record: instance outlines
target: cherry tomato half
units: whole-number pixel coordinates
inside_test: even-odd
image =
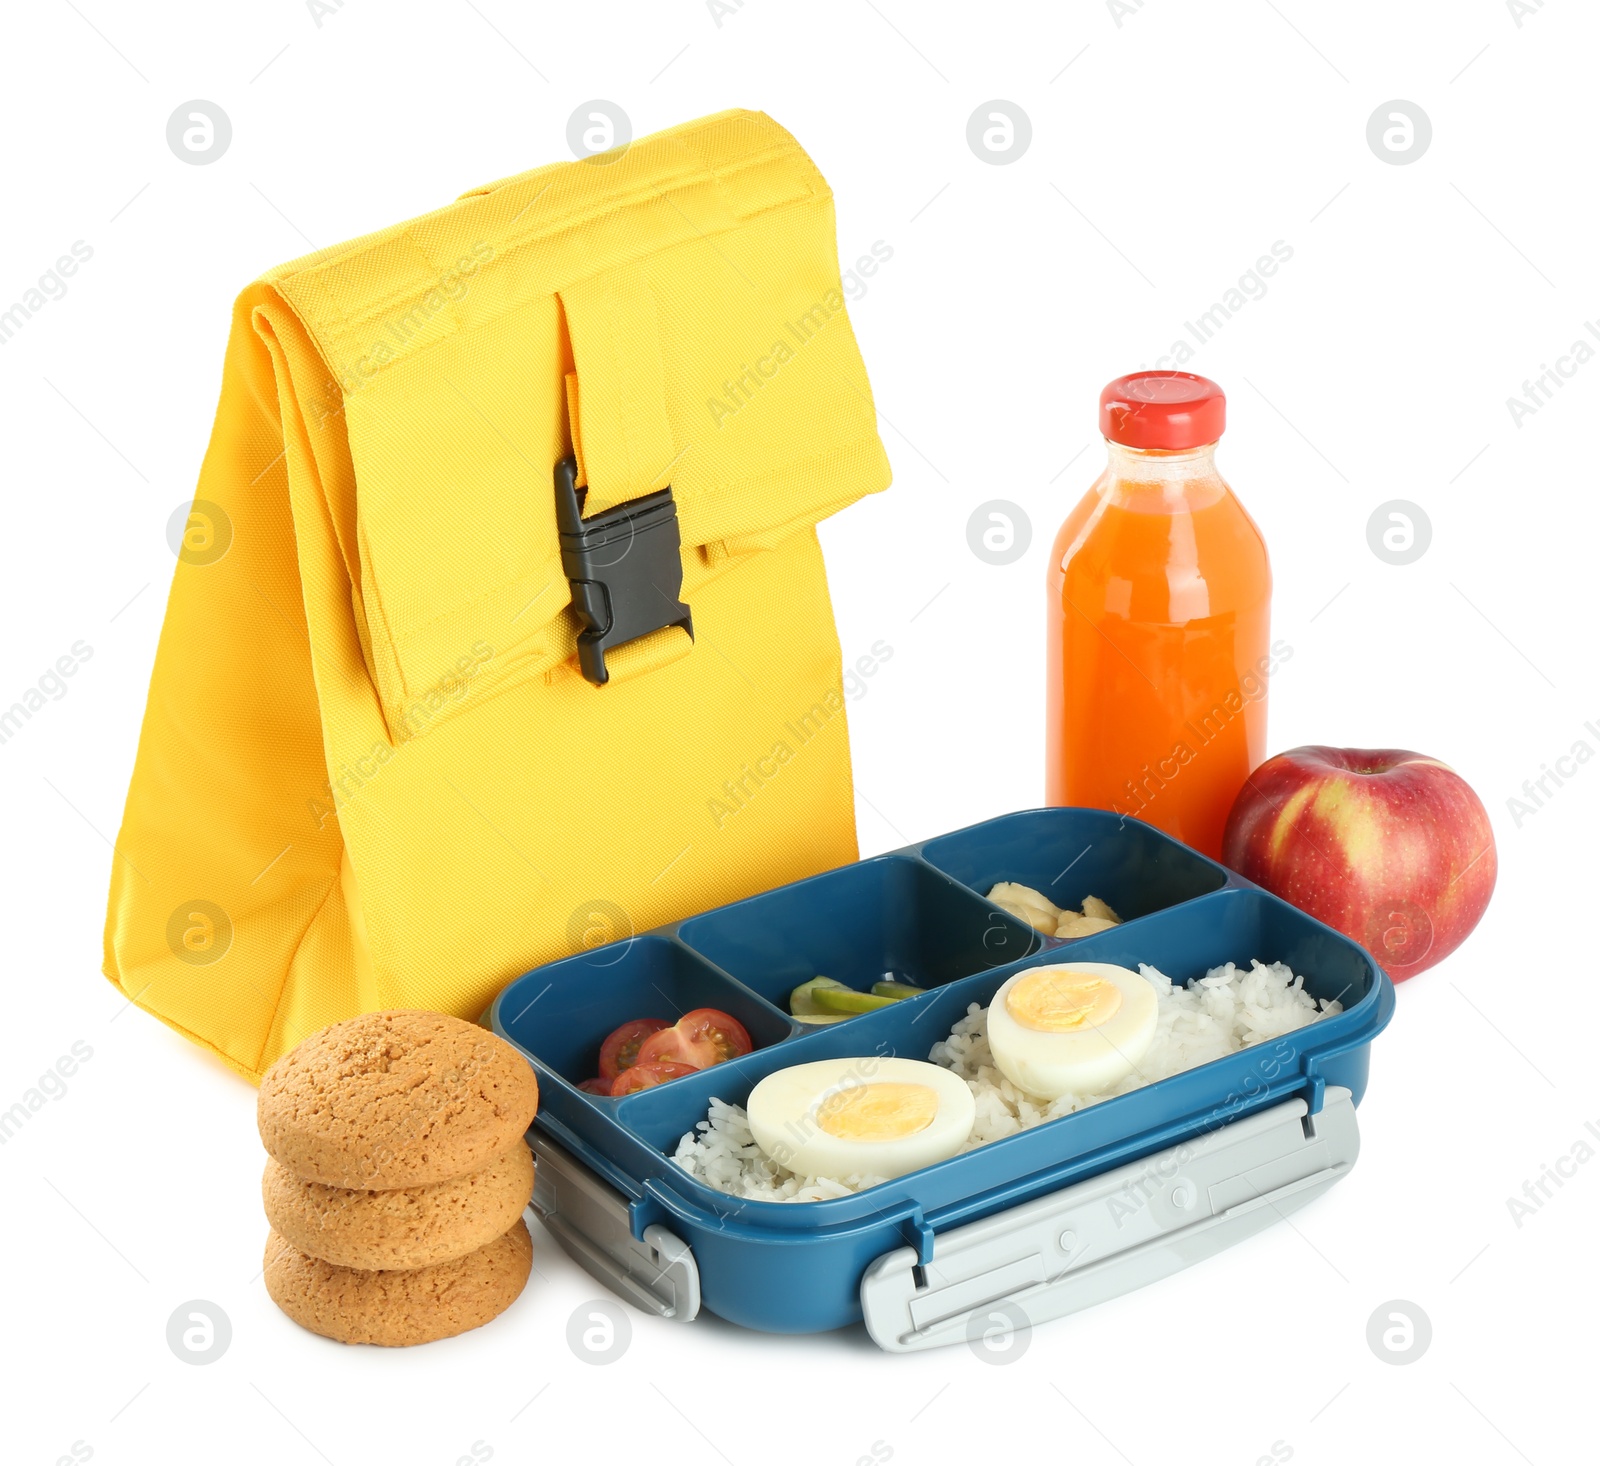
[[[610,1081],[637,1061],[641,1045],[653,1034],[668,1027],[665,1020],[654,1018],[640,1018],[624,1023],[609,1034],[601,1046],[599,1058],[599,1074],[601,1079]]]
[[[696,1072],[695,1066],[667,1061],[640,1061],[631,1065],[618,1075],[609,1092],[615,1097],[628,1094],[654,1086],[671,1079]]]
[[[593,1094],[609,1096],[611,1094],[613,1081],[598,1077],[584,1080],[578,1086],[580,1090]]]
[[[750,1053],[753,1047],[747,1029],[728,1013],[712,1008],[701,1008],[689,1012],[670,1029],[663,1029],[647,1038],[638,1050],[638,1063],[666,1061],[687,1064],[694,1068],[701,1069]]]

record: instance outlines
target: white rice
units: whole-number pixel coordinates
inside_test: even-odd
[[[963,1149],[968,1150],[1297,1029],[1343,1010],[1338,1000],[1315,1000],[1287,964],[1252,962],[1248,972],[1227,963],[1182,988],[1151,966],[1141,965],[1140,972],[1156,991],[1159,1008],[1155,1035],[1136,1071],[1106,1091],[1046,1101],[1021,1092],[995,1068],[986,1033],[987,1010],[974,1003],[946,1037],[933,1045],[928,1058],[966,1080],[977,1102],[974,1126]],[[672,1158],[698,1181],[732,1196],[759,1201],[818,1201],[846,1195],[882,1183],[882,1176],[852,1176],[842,1181],[797,1176],[766,1157],[752,1139],[745,1109],[713,1098],[706,1118],[681,1138]]]

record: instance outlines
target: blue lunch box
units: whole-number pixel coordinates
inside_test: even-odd
[[[879,1346],[900,1352],[974,1338],[996,1325],[1031,1326],[1117,1295],[1220,1250],[1317,1196],[1353,1165],[1359,1147],[1353,1108],[1366,1090],[1370,1044],[1394,1013],[1394,985],[1357,943],[1142,822],[1097,810],[1052,807],[1006,815],[536,968],[505,987],[488,1011],[491,1028],[527,1055],[541,1080],[541,1108],[528,1137],[538,1159],[535,1211],[584,1268],[639,1308],[686,1322],[703,1308],[754,1330],[809,1333],[862,1321]],[[1180,985],[1225,962],[1287,962],[1315,998],[1340,1000],[1342,1013],[852,1195],[808,1203],[736,1199],[696,1180],[670,1158],[681,1137],[705,1117],[712,1097],[742,1105],[760,1078],[810,1060],[879,1054],[924,1059],[974,1002],[984,1006],[1018,970],[1066,959],[1152,965]],[[621,1098],[595,1097],[577,1086],[596,1072],[599,1043],[619,1023],[643,1016],[674,1019],[705,1005],[732,1013],[751,1033],[752,1054]],[[1027,884],[1067,907],[1094,893],[1123,916],[1123,925],[1075,941],[1042,936],[982,896],[999,880]],[[791,989],[820,974],[863,990],[888,972],[929,991],[831,1026],[803,1026],[786,1011]]]

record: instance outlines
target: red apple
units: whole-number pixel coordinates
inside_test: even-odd
[[[1236,799],[1224,830],[1222,859],[1229,867],[1364,945],[1395,982],[1427,969],[1452,952],[1475,927],[1488,905],[1497,877],[1496,851],[1487,811],[1469,785],[1444,763],[1413,752],[1305,746],[1274,756],[1253,772]]]

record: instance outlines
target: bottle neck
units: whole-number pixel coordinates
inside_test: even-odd
[[[1136,449],[1107,440],[1108,457],[1107,474],[1112,479],[1135,482],[1158,482],[1164,484],[1178,484],[1219,478],[1214,459],[1216,441],[1191,449],[1169,451]]]

